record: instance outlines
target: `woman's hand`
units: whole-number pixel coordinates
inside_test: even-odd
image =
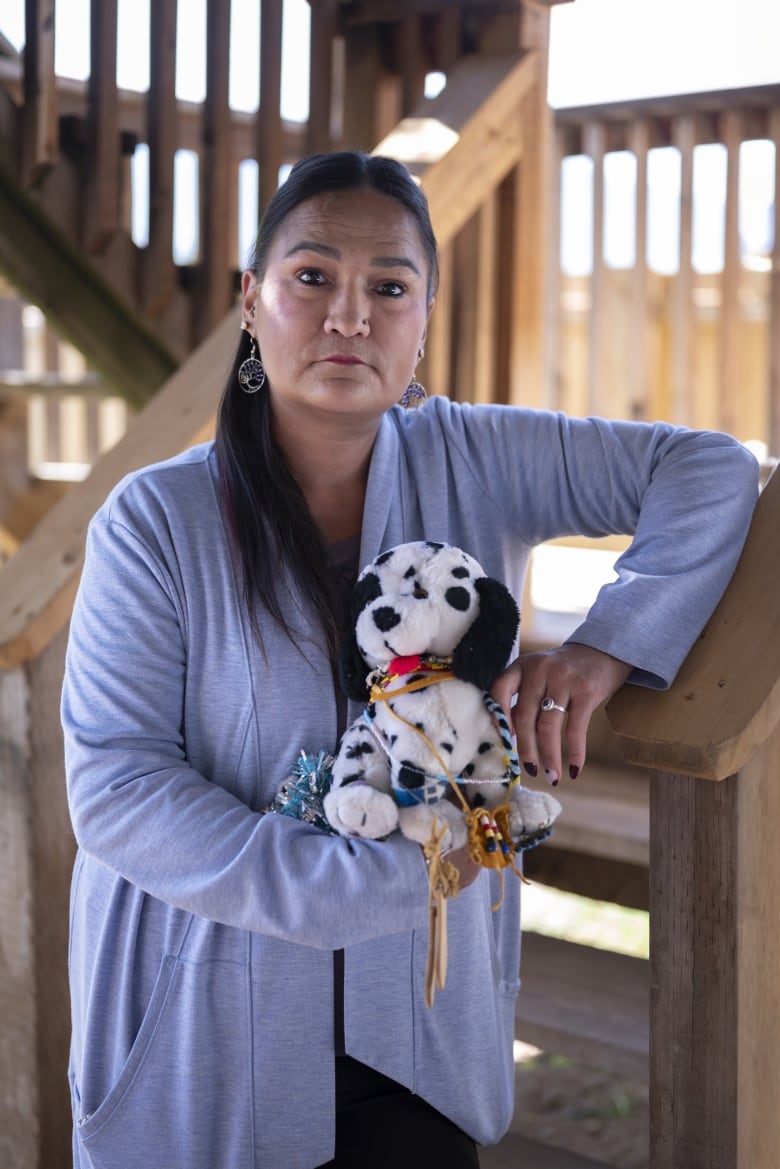
[[[519,656],[493,683],[491,694],[504,710],[516,735],[518,755],[526,772],[533,778],[542,770],[550,783],[557,783],[562,773],[562,754],[561,743],[564,726],[570,777],[575,779],[585,763],[587,729],[593,712],[623,685],[633,666],[585,645],[570,643],[559,648]],[[552,700],[555,705],[546,710],[541,707],[544,699]]]

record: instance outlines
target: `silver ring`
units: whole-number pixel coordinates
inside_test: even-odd
[[[566,707],[563,706],[555,702],[553,698],[549,697],[545,697],[541,702],[540,707],[542,711],[547,712],[554,710],[558,711],[562,713],[566,713]]]

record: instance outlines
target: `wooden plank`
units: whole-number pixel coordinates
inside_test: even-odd
[[[117,52],[117,0],[90,0],[90,73],[88,81],[87,162],[82,237],[88,251],[101,251],[118,226],[120,143],[116,78]]]
[[[24,101],[22,119],[21,178],[23,185],[29,186],[39,177],[40,173],[56,162],[59,154],[58,133],[57,84],[54,67],[54,0],[25,0],[25,50],[23,56],[24,70],[23,85]]]
[[[257,116],[257,139],[255,156],[259,166],[259,197],[261,213],[278,187],[279,171],[283,161],[280,105],[283,17],[283,0],[263,0],[261,7],[260,34],[260,103]]]
[[[673,686],[668,691],[645,691],[626,685],[607,703],[607,713],[624,757],[637,765],[720,781],[740,770],[770,735],[780,719],[780,593],[776,585],[780,575],[780,472],[774,470],[758,501],[748,537],[735,573],[719,605],[686,659]]]
[[[510,1131],[497,1146],[479,1147],[480,1169],[609,1169],[608,1165],[550,1145],[544,1145]]]
[[[454,358],[453,369],[453,380],[449,395],[456,401],[469,401],[473,395],[476,357],[475,339],[477,306],[476,301],[479,254],[478,221],[475,217],[461,231],[454,243],[455,273],[454,307],[455,311],[453,345]]]
[[[522,984],[516,1007],[516,1038],[546,1051],[597,1066],[604,1066],[631,1077],[645,1078],[648,1074],[650,969],[646,960],[528,932],[523,934],[521,969]]]
[[[427,70],[427,60],[423,38],[422,18],[418,15],[407,16],[402,17],[397,27],[397,57],[398,71],[401,77],[401,117],[410,116],[425,97],[425,78]]]
[[[770,137],[774,145],[775,153],[774,194],[774,224],[769,297],[768,368],[767,401],[768,407],[767,439],[770,455],[780,456],[780,106],[770,113]]]
[[[0,571],[0,669],[9,669],[39,654],[68,621],[80,574],[86,529],[90,519],[115,484],[129,471],[172,455],[210,436],[221,389],[230,367],[239,332],[239,314],[233,309],[202,345],[182,365],[136,417],[124,438],[98,461],[87,479],[77,484],[46,515],[8,563]]]
[[[175,292],[177,276],[173,256],[173,198],[174,160],[177,147],[177,104],[175,90],[177,20],[177,0],[159,0],[150,8],[150,82],[147,110],[147,139],[149,150],[149,229],[148,242],[141,259],[141,297],[145,311],[155,313],[170,302]]]
[[[223,318],[231,303],[233,259],[235,249],[230,246],[231,198],[237,198],[237,191],[230,189],[231,179],[235,177],[230,162],[228,143],[230,122],[229,91],[230,8],[217,0],[209,0],[207,7],[207,44],[206,67],[207,81],[204,114],[204,139],[200,171],[202,199],[201,225],[202,257],[196,319],[197,337],[202,338]]]
[[[740,434],[739,403],[742,372],[740,355],[741,345],[741,329],[739,295],[741,265],[739,231],[739,192],[740,146],[742,138],[742,118],[739,111],[729,110],[722,115],[722,138],[727,151],[727,186],[726,193],[724,267],[722,281],[722,300],[719,336],[720,346],[718,378],[719,428],[733,434]]]
[[[413,117],[404,119],[377,145],[376,152],[400,158],[420,178],[429,200],[434,227],[441,246],[445,246],[474,214],[518,162],[522,151],[522,119],[518,116],[522,101],[537,82],[537,55],[511,53],[482,58],[467,56],[457,62],[441,95],[422,104]],[[451,197],[457,189],[459,198]]]

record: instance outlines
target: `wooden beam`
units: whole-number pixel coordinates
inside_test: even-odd
[[[90,365],[100,372],[116,393],[134,405],[139,405],[153,394],[175,368],[175,360],[141,323],[73,244],[55,227],[30,196],[23,192],[5,167],[0,165],[0,268],[25,298],[39,305],[55,328],[81,351]]]
[[[648,768],[721,781],[740,770],[772,732],[780,717],[780,595],[776,586],[780,575],[780,472],[774,470],[758,501],[739,565],[726,592],[680,670],[674,685],[668,691],[650,691],[626,685],[607,704],[607,713],[625,759]]]
[[[445,246],[469,220],[520,159],[522,151],[522,123],[520,105],[537,81],[537,55],[513,53],[490,57],[465,57],[455,66],[441,95],[423,102],[413,117],[403,119],[377,146],[376,153],[398,157],[421,181],[429,200],[434,227],[441,246]]]
[[[219,397],[239,334],[239,314],[232,309],[208,339],[190,356],[134,420],[124,438],[98,461],[87,479],[75,485],[61,501],[52,508],[0,572],[0,669],[12,668],[40,653],[69,619],[81,569],[85,534],[88,522],[114,485],[129,471],[174,454],[211,435]]]

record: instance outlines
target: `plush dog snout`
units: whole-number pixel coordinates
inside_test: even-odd
[[[381,606],[373,611],[372,616],[375,626],[382,632],[387,632],[399,624],[401,620],[400,614],[390,606]]]
[[[427,599],[429,595],[428,591],[417,581],[415,581],[413,596],[417,599]]]

